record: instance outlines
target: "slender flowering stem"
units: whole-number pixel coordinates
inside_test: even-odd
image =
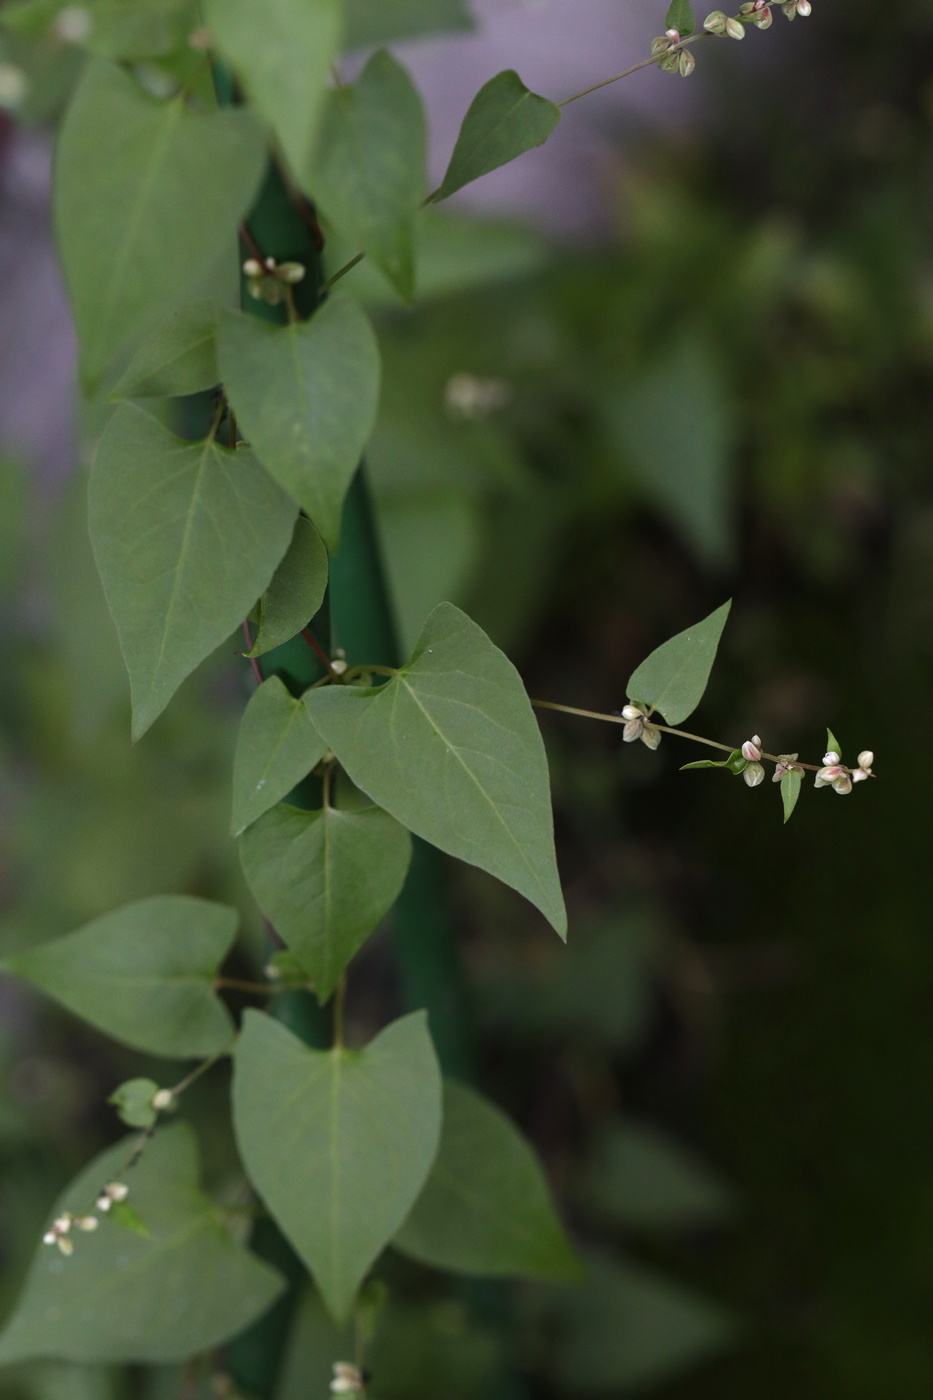
[[[531,702],[533,706],[616,724],[625,725],[626,721],[623,716],[587,710],[532,698]],[[730,745],[662,724],[650,718],[651,725],[661,731],[730,753],[740,749],[741,745]],[[794,760],[794,766],[816,772],[820,766]],[[782,761],[781,756],[762,752],[762,757],[777,763]]]
[[[600,81],[556,103],[561,109],[570,103],[612,84],[633,73],[657,64],[664,58],[683,49],[701,39],[712,37],[707,31],[701,31],[670,45],[664,52],[651,56],[636,63],[609,78]]]
[[[314,652],[318,659],[325,667],[329,675],[335,676],[339,674],[334,668],[331,660],[308,628],[305,628],[301,630],[301,635]]]

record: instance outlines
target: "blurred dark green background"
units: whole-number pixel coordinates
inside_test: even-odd
[[[695,79],[702,99],[681,125],[617,117],[612,234],[583,245],[463,212],[425,219],[422,305],[397,310],[362,268],[355,286],[377,315],[386,366],[383,411],[369,460],[390,580],[406,644],[440,597],[462,604],[512,656],[533,695],[585,708],[618,710],[628,674],[649,649],[733,595],[735,602],[710,689],[690,727],[730,743],[760,732],[768,748],[818,760],[829,723],[850,757],[870,746],[879,778],[845,799],[807,787],[787,829],[771,782],[753,791],[721,773],[678,773],[696,749],[666,737],[658,753],[621,744],[618,728],[542,712],[572,933],[566,950],[521,899],[473,870],[450,868],[451,922],[477,1042],[478,1080],[536,1142],[593,1273],[583,1292],[467,1290],[391,1257],[383,1268],[395,1296],[375,1344],[373,1395],[401,1400],[630,1394],[694,1400],[911,1400],[928,1391],[928,960],[930,592],[928,130],[933,108],[928,14],[909,1],[818,0],[819,14],[790,30],[777,15],[771,61],[749,63],[751,44],[704,43]],[[243,972],[259,967],[261,930],[226,833],[232,745],[251,677],[231,646],[201,670],[137,749],[129,748],[126,683],[84,534],[82,475],[54,490],[43,464],[11,450],[0,477],[3,684],[0,688],[0,951],[50,938],[130,898],[173,889],[233,901],[244,911]],[[154,1068],[6,980],[0,983],[0,1309],[12,1304],[54,1192],[120,1128],[104,1099],[119,1080]],[[2,1400],[195,1400],[199,1380],[44,1365],[0,1377]],[[389,927],[353,967],[349,1014],[360,1037],[396,1012],[402,999]],[[212,1187],[222,1194],[238,1184],[219,1070],[184,1105],[200,1130]],[[281,1386],[281,1400],[324,1400],[332,1340],[309,1302]],[[675,79],[648,73],[660,106]]]

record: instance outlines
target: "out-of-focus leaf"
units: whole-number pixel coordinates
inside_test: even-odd
[[[216,334],[220,311],[215,302],[198,300],[186,304],[174,311],[147,336],[134,355],[128,367],[108,396],[111,401],[139,397],[168,397],[192,394],[212,387],[219,382],[216,351]]]
[[[554,103],[531,92],[513,70],[505,70],[488,81],[474,98],[464,119],[450,162],[439,191],[439,198],[446,198],[461,188],[547,140],[560,118],[560,108]]]
[[[120,350],[209,272],[225,240],[231,238],[253,198],[265,164],[265,148],[258,126],[246,109],[197,113],[188,108],[182,96],[164,102],[148,98],[124,70],[101,59],[90,64],[71,104],[59,137],[54,192],[55,224],[80,345],[82,378],[89,393],[95,389]]]
[[[179,440],[152,416],[131,404],[121,404],[100,440],[89,489],[89,525],[96,559],[129,674],[133,704],[133,737],[139,739],[163,710],[182,681],[236,629],[270,581],[291,539],[297,509],[248,449],[228,450],[210,439],[194,444]]]
[[[324,598],[328,575],[328,562],[326,548],[318,532],[307,517],[300,514],[296,520],[292,540],[267,589],[258,602],[256,612],[257,631],[251,649],[244,654],[249,657],[257,657],[288,641],[304,628],[318,611]]]
[[[159,1088],[155,1081],[145,1078],[136,1078],[120,1084],[108,1098],[108,1103],[113,1104],[121,1120],[128,1126],[138,1128],[145,1128],[150,1126],[156,1121],[157,1113],[152,1101]]]
[[[577,1277],[581,1269],[554,1209],[545,1176],[529,1144],[500,1110],[470,1088],[449,1080],[444,1085],[443,1127],[438,1155],[421,1195],[392,1243],[404,1253],[437,1268],[476,1275],[500,1275],[533,1278]]]
[[[248,883],[261,908],[304,967],[321,1001],[328,999],[348,963],[392,906],[402,889],[411,856],[411,839],[404,827],[376,806],[352,813],[329,807],[314,813],[280,805],[262,816],[241,838],[241,854]]]
[[[621,450],[621,462],[628,478],[645,501],[654,506],[704,562],[716,570],[727,566],[733,558],[735,545],[734,455],[732,449],[732,424],[726,392],[710,345],[695,338],[685,338],[661,361],[622,392],[613,390],[606,409],[610,433]]]
[[[316,204],[346,239],[356,243],[380,269],[404,299],[411,300],[415,285],[414,222],[425,193],[426,125],[420,97],[406,70],[382,49],[371,57],[356,82],[330,91],[324,108],[319,136],[308,174],[308,185]]]
[[[617,1257],[602,1255],[588,1257],[588,1279],[583,1287],[565,1291],[556,1315],[558,1330],[555,1381],[572,1395],[613,1393],[653,1386],[716,1353],[733,1339],[735,1328],[730,1315],[719,1305],[651,1270]]]
[[[197,1151],[191,1128],[180,1123],[156,1134],[132,1173],[131,1197],[149,1232],[147,1236],[124,1230],[105,1218],[93,1233],[73,1232],[74,1252],[67,1260],[55,1248],[41,1245],[19,1306],[0,1339],[0,1364],[43,1355],[83,1362],[111,1361],[162,1362],[183,1359],[221,1344],[264,1312],[282,1288],[282,1279],[272,1268],[233,1243],[214,1205],[199,1192]],[[127,1161],[133,1142],[130,1138],[107,1150],[86,1167],[58,1201],[53,1216],[65,1211],[87,1215],[103,1183],[113,1179]]]
[[[581,1184],[581,1195],[587,1206],[614,1223],[645,1228],[676,1229],[718,1224],[732,1212],[733,1195],[714,1172],[674,1138],[650,1125],[625,1120],[607,1131],[600,1140]]]
[[[482,519],[479,505],[469,493],[453,489],[446,492],[389,493],[377,503],[377,515],[384,548],[385,564],[395,609],[400,642],[405,651],[412,651],[427,614],[442,601],[458,601],[478,556]]]
[[[441,1124],[441,1080],[423,1011],[393,1022],[361,1052],[335,1048],[327,1052],[310,1050],[281,1025],[259,1012],[247,1011],[236,1052],[233,1098],[237,1140],[246,1170],[288,1239],[310,1269],[333,1317],[345,1320],[364,1275],[405,1218],[421,1189],[437,1151]]]
[[[350,299],[333,295],[307,322],[283,327],[271,326],[252,316],[227,314],[220,325],[219,356],[222,379],[238,418],[258,459],[308,514],[331,551],[337,548],[343,500],[374,422],[379,389],[379,356],[375,337],[367,318]]]
[[[628,681],[626,693],[630,700],[645,703],[659,712],[669,725],[678,725],[690,715],[702,699],[716,654],[720,638],[731,608],[731,599],[702,621],[674,636],[653,651],[635,670]]]
[[[323,103],[327,95],[331,66],[339,50],[343,16],[339,0],[226,0],[206,0],[205,20],[221,52],[227,57],[243,83],[252,104],[277,135],[297,179],[304,179]]]
[[[129,1045],[156,1055],[184,1058],[214,1054],[233,1039],[233,1021],[212,987],[220,964],[232,944],[238,919],[233,909],[190,896],[166,895],[143,899],[94,920],[65,937],[7,957],[0,966],[29,981],[98,1028]]]
[[[440,32],[467,31],[475,27],[464,0],[346,0],[346,27],[345,48],[350,49],[365,47]]]
[[[410,660],[382,687],[365,689],[349,686],[308,691],[305,698],[315,724],[356,785],[412,831],[441,849],[482,868],[516,889],[537,906],[562,937],[566,935],[566,915],[556,866],[547,761],[538,726],[518,673],[505,656],[463,612],[444,602],[426,620]]]

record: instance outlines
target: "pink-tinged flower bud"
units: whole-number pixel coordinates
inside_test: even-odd
[[[810,0],[797,0],[796,9],[798,14],[803,17],[808,17],[811,13],[811,5]]]
[[[751,762],[757,762],[761,757],[761,751],[760,747],[761,741],[760,736],[755,735],[752,739],[744,742],[741,748],[742,757]]]
[[[831,784],[846,771],[841,765],[837,763],[824,766],[818,770],[815,779],[815,786],[820,787]]]
[[[644,712],[637,706],[629,704],[624,706],[621,712],[622,718],[628,721],[644,718]]]
[[[643,717],[639,717],[628,721],[623,728],[623,742],[630,743],[638,739],[641,735],[644,722]]]
[[[726,31],[727,17],[722,11],[712,11],[706,18],[704,22],[704,29],[709,32],[715,34],[722,34]]]
[[[793,21],[796,16],[796,0],[787,0],[787,3],[783,4],[782,9],[785,16],[789,21]]]
[[[649,749],[656,750],[660,744],[661,738],[661,733],[657,728],[649,723],[644,723],[642,727],[641,739]]]
[[[666,37],[674,44],[679,44],[681,37],[679,32],[676,28],[671,28],[666,31]]]
[[[860,767],[852,771],[851,778],[853,783],[857,783],[866,780],[872,776],[871,771]]]
[[[754,22],[759,29],[766,29],[770,27],[773,21],[773,17],[770,7],[764,6],[758,14]]]
[[[836,752],[831,750],[824,754],[822,762],[824,766],[829,765],[836,765],[840,763],[840,755]]]
[[[694,70],[696,65],[693,53],[685,49],[680,51],[678,64],[679,72],[682,77],[688,77]]]
[[[728,37],[738,40],[744,39],[745,33],[745,29],[742,23],[737,20],[729,17],[726,22],[725,32]]]
[[[874,758],[873,751],[866,751],[859,752],[858,759],[858,764],[860,768],[870,772]]]
[[[841,795],[845,795],[851,792],[853,787],[852,778],[848,771],[843,769],[841,773],[832,781],[832,786],[835,792]]]
[[[744,770],[742,775],[746,784],[750,787],[755,787],[761,784],[765,776],[765,771],[763,766],[757,762],[750,762]]]

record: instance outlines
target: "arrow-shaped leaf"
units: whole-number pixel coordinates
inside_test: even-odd
[[[242,718],[234,763],[232,834],[238,835],[284,797],[326,754],[326,746],[313,726],[307,709],[300,699],[292,697],[279,677],[273,675],[252,694]]]
[[[560,108],[552,102],[529,91],[514,70],[505,70],[487,82],[474,98],[465,117],[438,197],[443,199],[474,180],[509,162],[526,151],[544,143],[560,119]]]
[[[628,698],[636,702],[643,702],[659,711],[668,724],[677,725],[689,716],[699,703],[705,691],[722,632],[731,607],[731,599],[701,622],[669,639],[649,655],[630,677],[627,687]]]

